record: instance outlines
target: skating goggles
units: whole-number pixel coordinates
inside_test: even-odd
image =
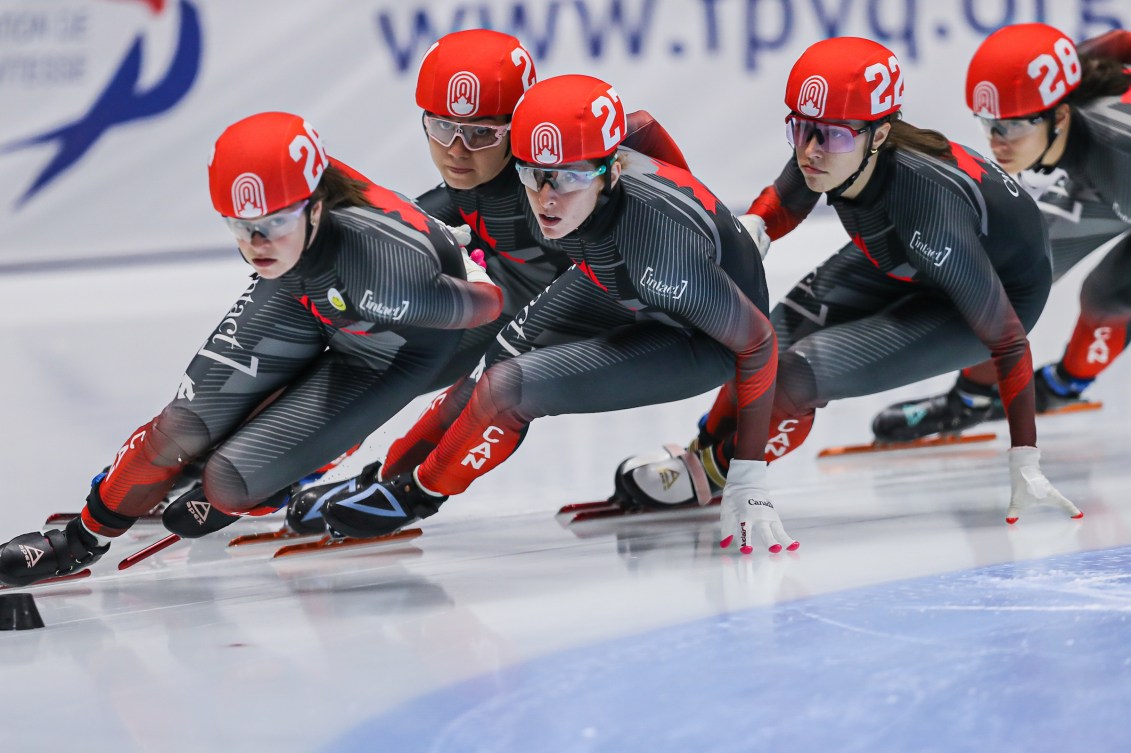
[[[553,190],[561,194],[567,194],[580,191],[589,188],[597,178],[608,171],[608,166],[604,164],[594,170],[559,169],[548,170],[521,164],[516,165],[521,184],[534,191],[540,191],[544,185],[549,184]]]
[[[1015,141],[1023,138],[1035,132],[1046,119],[1046,114],[1042,113],[1028,118],[998,119],[986,118],[980,115],[976,115],[986,138],[990,139],[995,135],[1006,141]]]
[[[806,146],[815,135],[819,149],[831,153],[851,153],[855,147],[855,137],[869,130],[870,124],[865,124],[861,129],[855,129],[847,125],[810,120],[791,115],[786,118],[786,137],[790,146],[795,148],[799,145]]]
[[[301,223],[305,209],[309,205],[309,200],[304,200],[298,204],[255,219],[247,219],[224,217],[226,223],[233,234],[241,241],[250,242],[255,234],[259,232],[267,241],[273,241],[288,235],[296,230]]]
[[[463,123],[442,119],[426,113],[423,117],[424,127],[429,137],[445,148],[451,147],[458,136],[469,151],[475,151],[489,148],[498,145],[511,128],[509,124],[500,125],[469,123]]]

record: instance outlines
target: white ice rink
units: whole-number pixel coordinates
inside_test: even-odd
[[[848,751],[1123,752],[1131,747],[1131,439],[1127,358],[1105,373],[1090,397],[1106,401],[1101,412],[1039,419],[1045,474],[1086,513],[1080,522],[1051,510],[1028,512],[1015,527],[1002,521],[1008,494],[1005,426],[992,444],[832,461],[814,459],[822,446],[867,440],[871,414],[891,401],[949,387],[950,377],[824,408],[805,447],[770,468],[776,504],[802,549],[793,554],[739,556],[718,550],[717,509],[563,526],[552,514],[562,504],[605,497],[620,458],[665,442],[687,442],[711,396],[636,411],[539,420],[514,458],[423,524],[424,536],[402,547],[270,560],[272,546],[226,550],[230,537],[279,525],[272,518],[243,521],[209,539],[175,546],[130,570],[117,572],[117,561],[161,535],[157,527],[138,526],[99,563],[90,579],[33,589],[46,629],[0,633],[0,751],[499,751]],[[9,309],[0,326],[3,360],[0,540],[39,527],[48,513],[80,508],[90,480],[129,434],[171,398],[188,358],[243,288],[245,269],[234,253],[204,261],[50,273],[0,274],[0,295]],[[772,300],[842,242],[843,232],[826,217],[816,217],[774,248],[767,262]],[[1056,359],[1075,321],[1078,283],[1094,258],[1059,284],[1033,339],[1036,362]],[[416,415],[418,403],[366,444],[372,457]]]

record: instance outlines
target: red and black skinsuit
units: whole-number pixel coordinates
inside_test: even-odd
[[[411,434],[391,449],[384,474],[386,479],[419,465],[420,484],[441,494],[455,494],[505,460],[516,448],[530,422],[539,416],[610,411],[682,399],[704,392],[733,377],[739,382],[739,450],[753,460],[763,456],[776,365],[774,335],[765,313],[768,307],[764,273],[753,240],[724,206],[687,171],[622,147],[620,179],[579,229],[558,240],[541,239],[539,244],[564,251],[575,264],[502,329],[486,355],[484,368],[427,411]]]
[[[900,149],[881,149],[871,180],[857,198],[830,200],[851,241],[796,285],[773,310],[771,317],[779,340],[780,364],[767,459],[780,457],[799,446],[810,430],[816,409],[833,400],[879,392],[991,358],[1002,390],[1013,446],[1034,446],[1036,441],[1032,364],[1027,335],[1046,304],[1052,277],[1048,237],[1037,206],[1003,171],[971,150],[952,143],[953,163]],[[792,157],[777,180],[755,200],[749,211],[764,217],[770,237],[779,238],[801,222],[821,196],[807,188],[796,162]],[[704,423],[700,444],[711,444],[714,464],[725,471],[733,454],[733,385],[724,386]]]
[[[494,286],[466,282],[461,251],[448,231],[407,199],[373,184],[366,195],[378,208],[358,207],[324,212],[317,234],[294,268],[273,281],[253,275],[251,283],[191,360],[174,399],[151,421],[139,428],[119,451],[106,476],[93,491],[81,516],[88,529],[103,535],[117,535],[160,501],[185,465],[208,454],[202,475],[208,501],[223,512],[247,512],[265,499],[349,450],[434,382],[455,351],[463,329],[480,326],[498,317],[502,296]]]

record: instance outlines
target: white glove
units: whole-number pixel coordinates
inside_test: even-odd
[[[440,223],[448,230],[454,240],[460,247],[465,270],[465,276],[468,282],[494,284],[485,271],[485,263],[482,251],[476,250],[470,256],[466,248],[472,241],[472,235],[470,227],[466,224],[451,226],[444,223]]]
[[[767,461],[743,460],[736,459],[731,461],[721,505],[721,548],[728,548],[737,534],[739,538],[740,550],[744,555],[753,551],[753,535],[755,531],[770,552],[777,553],[784,548],[794,552],[800,544],[785,532],[778,514],[771,503],[766,487]]]
[[[753,214],[745,214],[737,217],[738,222],[747,230],[755,242],[761,258],[765,259],[770,248],[771,240],[766,230],[765,222],[759,215]]]
[[[1009,450],[1009,456],[1011,487],[1011,501],[1006,514],[1006,522],[1010,524],[1016,523],[1022,510],[1035,505],[1056,505],[1066,512],[1074,519],[1081,519],[1084,515],[1076,506],[1053,487],[1039,468],[1040,452],[1037,447],[1014,447]]]
[[[483,283],[495,285],[488,275],[482,261],[483,257],[483,252],[479,250],[474,250],[470,256],[465,248],[461,246],[461,251],[465,269],[465,275],[468,282]]]

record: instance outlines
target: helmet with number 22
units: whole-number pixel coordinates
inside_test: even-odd
[[[901,109],[904,90],[903,72],[894,53],[879,43],[859,37],[838,37],[820,41],[810,46],[794,64],[787,81],[785,103],[791,111],[807,119],[826,121],[877,121]]]

